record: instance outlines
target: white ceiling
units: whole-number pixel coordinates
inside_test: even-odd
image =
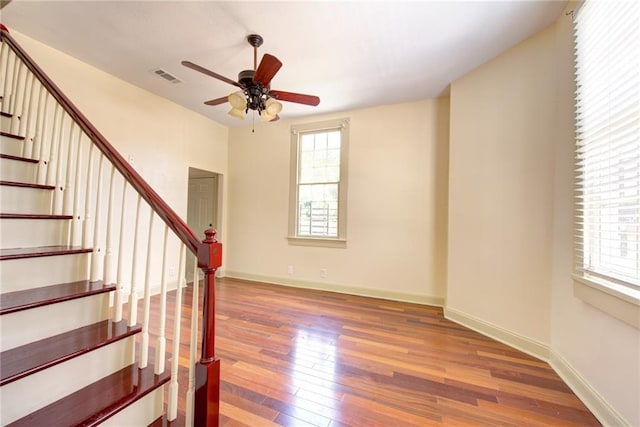
[[[285,102],[281,118],[288,118],[432,98],[446,93],[450,82],[552,23],[564,9],[566,1],[292,1],[285,2],[265,1],[38,1],[14,0],[1,10],[1,21],[7,26],[142,88],[164,97],[228,126],[246,124],[227,115],[229,105],[203,106],[203,101],[227,95],[237,88],[183,67],[180,61],[189,60],[234,80],[238,72],[253,67],[252,47],[245,41],[248,34],[259,33],[265,40],[257,55],[269,53],[280,59],[284,64],[271,83],[273,89],[317,95],[322,99],[318,108]],[[160,67],[182,80],[180,84],[171,84],[151,72]]]

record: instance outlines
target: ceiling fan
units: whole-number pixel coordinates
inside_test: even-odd
[[[263,44],[263,39],[260,35],[252,34],[247,37],[247,41],[254,49],[254,68],[250,70],[244,70],[239,73],[237,82],[189,61],[181,61],[182,65],[241,89],[229,95],[203,102],[207,105],[214,106],[229,102],[232,107],[228,114],[239,119],[243,119],[249,110],[257,111],[263,121],[274,121],[279,119],[278,113],[282,110],[282,105],[279,101],[285,101],[314,106],[318,105],[320,101],[319,97],[315,96],[277,90],[271,90],[270,85],[271,81],[283,64],[275,56],[268,54],[264,55],[259,65],[257,65],[257,48]]]

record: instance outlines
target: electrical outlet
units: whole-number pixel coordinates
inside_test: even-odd
[[[132,155],[129,155],[127,159],[128,163],[132,165],[134,164],[134,159]]]
[[[326,278],[327,274],[327,270],[323,268],[324,269],[320,269],[320,277],[322,278]]]
[[[293,265],[289,265],[287,271],[288,275],[290,275],[290,276],[294,274],[294,269]]]
[[[168,272],[169,277],[175,277],[176,275],[176,271],[175,267],[169,267]]]

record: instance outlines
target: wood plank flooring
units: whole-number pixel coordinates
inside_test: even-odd
[[[225,278],[217,282],[216,346],[222,369],[220,425],[226,427],[249,426],[387,427],[398,426],[464,425],[535,426],[545,425],[582,426],[601,425],[547,364],[445,319],[440,308],[332,293],[292,288]],[[190,309],[182,314],[180,389],[181,397],[186,393]],[[181,402],[178,426],[183,424],[185,402]],[[191,286],[184,290],[183,302],[191,301]],[[173,292],[168,300],[169,314],[173,316]],[[153,323],[150,330],[154,334],[156,328]]]

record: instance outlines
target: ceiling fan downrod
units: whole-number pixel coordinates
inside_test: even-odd
[[[253,59],[254,61],[253,70],[255,71],[257,68],[257,49],[263,44],[264,40],[260,35],[256,34],[252,34],[248,36],[247,35],[247,40],[252,47],[253,45],[254,51]]]

